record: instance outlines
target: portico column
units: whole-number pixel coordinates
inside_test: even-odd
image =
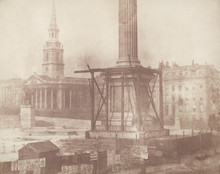
[[[40,109],[42,109],[42,97],[43,99],[42,93],[42,89],[40,89]]]
[[[35,104],[35,108],[38,109],[38,89],[36,89],[35,94],[35,102],[36,100]]]
[[[66,105],[65,99],[66,101],[65,96],[65,89],[63,89],[63,108],[65,108],[65,103]]]
[[[70,90],[70,110],[72,107],[72,90]]]
[[[47,89],[45,89],[45,109],[47,109]]]
[[[34,102],[33,98],[34,100],[33,96],[34,94],[32,92],[31,97],[31,106],[33,107]]]
[[[51,109],[53,109],[53,89],[51,89]]]
[[[63,93],[62,95],[62,89],[58,89],[58,95],[57,100],[58,108],[61,109],[62,109],[63,97],[62,98]]]

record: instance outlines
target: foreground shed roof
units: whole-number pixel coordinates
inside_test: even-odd
[[[58,151],[60,150],[59,147],[58,147],[50,141],[46,141],[44,142],[39,142],[29,143],[19,150],[20,151],[21,151],[27,148],[31,148],[34,151],[38,153],[47,152],[54,151]]]

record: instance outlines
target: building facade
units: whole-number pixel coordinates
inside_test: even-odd
[[[175,64],[171,66],[167,63],[166,64],[162,64],[163,68],[163,96],[164,116],[165,124],[170,125],[174,125],[175,120],[180,120],[180,128],[187,128],[204,129],[208,128],[208,120],[210,115],[220,113],[220,71],[216,70],[214,66],[210,65],[201,65],[192,63],[192,65],[183,66],[179,66]],[[156,89],[155,90],[155,102],[157,102],[158,94]],[[155,88],[159,87],[157,83]]]

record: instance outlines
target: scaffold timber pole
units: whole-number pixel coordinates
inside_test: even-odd
[[[94,72],[91,72],[91,106],[92,104],[91,109],[91,129],[92,131],[95,130],[94,117],[94,112],[95,102],[94,87]]]
[[[122,84],[121,91],[121,131],[124,131],[124,72],[122,72],[121,75],[121,84],[122,82],[121,86]]]
[[[159,74],[159,96],[160,106],[159,104],[160,112],[160,121],[163,129],[164,126],[164,122],[163,111],[163,86],[162,71],[162,67],[161,70]]]
[[[108,109],[109,101],[108,103],[109,98],[108,100],[109,94],[109,81],[108,74],[106,74],[106,130],[108,131],[109,130],[108,119]]]

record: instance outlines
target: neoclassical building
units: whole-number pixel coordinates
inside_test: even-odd
[[[89,83],[88,79],[80,78],[69,77],[65,77],[64,72],[64,67],[63,54],[64,50],[62,45],[59,40],[59,29],[56,21],[55,4],[53,0],[52,15],[51,20],[48,31],[49,37],[48,41],[45,44],[43,50],[42,75],[35,74],[31,76],[25,81],[24,85],[30,92],[31,99],[30,103],[35,110],[35,116],[47,116],[70,117],[85,117],[89,116],[90,103],[89,88]]]
[[[220,72],[212,65],[205,65],[195,64],[193,61],[192,65],[188,65],[182,66],[175,64],[171,66],[167,63],[163,65],[163,99],[164,119],[166,125],[174,125],[175,119],[179,120],[181,129],[182,128],[207,129],[208,127],[209,116],[213,114],[218,114],[220,111]],[[155,91],[155,95],[154,97],[157,104],[158,94],[157,92],[158,84],[156,84]]]

